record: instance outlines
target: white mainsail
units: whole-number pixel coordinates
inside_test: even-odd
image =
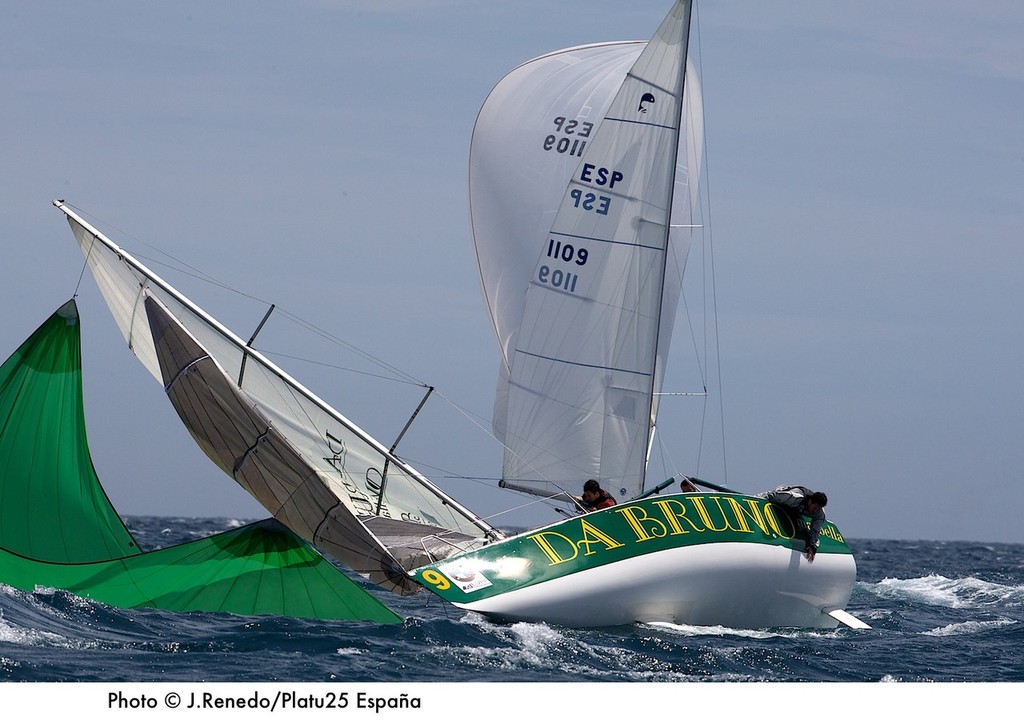
[[[495,410],[495,433],[506,446],[503,485],[548,496],[576,491],[591,476],[623,498],[641,491],[660,387],[679,295],[699,177],[703,130],[700,94],[694,68],[686,62],[690,3],[678,2],[650,42],[591,45],[544,55],[513,70],[491,91],[474,128],[470,166],[471,210],[480,277],[502,354]]]
[[[204,452],[292,531],[380,585],[402,594],[420,590],[405,573],[428,562],[477,546],[501,534],[451,498],[399,458],[199,308],[61,202],[54,201],[67,217],[101,292],[130,348],[150,373],[162,383],[178,414]]]
[[[470,151],[470,201],[475,248],[481,282],[501,351],[503,368],[509,368],[525,302],[525,289],[537,265],[538,255],[563,198],[565,188],[597,130],[624,77],[647,43],[643,41],[588,45],[550,53],[524,63],[505,75],[489,94],[481,108],[474,127]]]

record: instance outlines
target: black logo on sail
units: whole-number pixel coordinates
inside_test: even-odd
[[[643,94],[638,107],[638,112],[645,113],[647,112],[647,105],[655,102],[656,98],[653,94],[648,92]]]

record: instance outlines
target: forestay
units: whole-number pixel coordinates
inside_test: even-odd
[[[59,201],[54,203],[65,213],[101,291],[128,344],[142,363],[163,385],[182,420],[206,454],[294,532],[382,586],[403,593],[418,591],[405,572],[425,563],[480,544],[497,533],[387,449],[236,336]]]
[[[677,306],[696,197],[702,145],[701,102],[696,70],[685,63],[689,18],[689,3],[679,3],[649,43],[611,43],[573,48],[540,57],[513,70],[492,90],[477,119],[471,152],[470,183],[474,239],[482,285],[502,354],[494,418],[495,433],[506,445],[503,485],[544,495],[578,492],[584,478],[597,477],[619,497],[631,497],[641,491],[664,365]]]

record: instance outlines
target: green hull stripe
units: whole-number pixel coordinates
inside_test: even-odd
[[[675,548],[722,543],[738,543],[777,546],[803,551],[808,524],[807,518],[795,523],[785,511],[760,498],[736,494],[688,493],[651,498],[572,518],[417,570],[413,578],[449,602],[464,603],[485,599],[607,564]],[[836,525],[826,522],[820,533],[819,554],[852,554]],[[514,567],[516,572],[498,571]]]

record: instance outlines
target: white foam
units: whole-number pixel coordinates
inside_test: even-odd
[[[751,630],[731,628],[720,626],[704,626],[682,625],[665,622],[648,622],[640,625],[667,631],[684,636],[730,636],[757,639],[766,639],[787,636],[779,633],[762,630]]]
[[[45,624],[49,621],[55,621],[61,625],[80,624],[80,620],[40,600],[39,598],[60,594],[74,607],[90,610],[94,607],[90,601],[62,590],[37,586],[32,594],[0,583],[0,594],[12,597],[17,605],[28,613],[28,620],[34,625]],[[12,621],[0,611],[0,642],[8,642],[22,645],[79,649],[97,647],[99,642],[74,639],[61,634],[32,627],[23,627]]]
[[[1006,619],[986,621],[967,621],[948,625],[921,633],[924,635],[942,637],[966,635],[970,635],[992,629],[1006,626],[1016,624],[1016,620]]]
[[[892,599],[902,599],[932,605],[953,608],[967,608],[1001,606],[1016,606],[1024,604],[1024,586],[1006,586],[972,577],[953,579],[936,574],[931,574],[923,577],[907,579],[886,578],[875,584],[861,584],[860,587],[881,597]]]
[[[457,654],[459,663],[469,662],[483,668],[498,668],[512,672],[524,670],[556,672],[560,675],[580,675],[592,680],[611,679],[627,679],[636,681],[665,680],[665,672],[660,669],[652,669],[645,655],[625,648],[593,646],[587,642],[587,631],[566,630],[542,623],[521,622],[507,625],[495,624],[476,614],[469,614],[460,621],[479,627],[484,632],[497,636],[507,646],[495,647],[461,646],[437,650]],[[679,674],[681,680],[691,677]]]
[[[83,647],[83,643],[77,643],[59,634],[32,628],[25,628],[9,623],[4,617],[0,615],[0,643],[8,643],[16,645],[75,648]]]

